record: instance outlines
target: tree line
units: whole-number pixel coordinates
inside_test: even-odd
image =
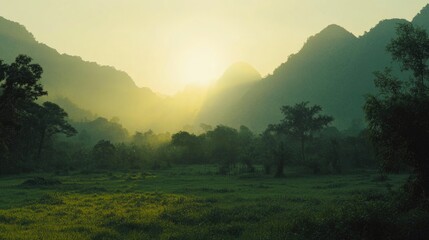
[[[263,166],[264,173],[282,177],[286,165],[297,165],[307,167],[315,173],[324,172],[332,172],[339,173],[345,167],[372,167],[376,166],[369,143],[364,132],[356,136],[349,136],[332,127],[327,128],[334,118],[320,114],[322,109],[319,105],[309,106],[308,101],[281,108],[285,118],[279,123],[269,125],[263,133],[257,135],[244,125],[237,129],[221,125],[214,127],[201,123],[202,133],[198,134],[182,131],[172,134],[167,133],[157,134],[151,131],[137,132],[130,136],[127,130],[115,119],[110,120],[100,117],[90,121],[73,122],[69,120],[66,112],[57,104],[50,102],[38,103],[37,99],[47,94],[40,82],[43,70],[38,64],[34,64],[29,56],[19,55],[13,64],[0,63],[1,102],[0,131],[1,174],[5,174],[35,171],[101,170],[118,169],[157,169],[177,164],[217,164],[220,174],[230,174],[256,171],[256,166]]]

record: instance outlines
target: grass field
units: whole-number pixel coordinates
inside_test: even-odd
[[[291,239],[330,238],[326,234],[319,231],[317,236],[311,228],[317,221],[326,221],[326,216],[336,222],[337,216],[349,211],[355,213],[361,211],[350,209],[375,204],[383,204],[384,196],[400,187],[406,179],[406,175],[392,175],[386,182],[375,181],[377,174],[371,171],[362,171],[340,175],[312,175],[307,173],[297,174],[295,170],[289,170],[284,178],[278,179],[260,174],[251,174],[231,176],[222,176],[215,174],[217,169],[212,166],[190,166],[150,172],[76,173],[57,175],[36,174],[0,177],[0,239],[170,239]],[[23,182],[36,176],[58,180],[62,183],[43,186],[37,185],[22,185]],[[335,225],[336,236],[347,236]],[[366,210],[361,214],[369,214]]]

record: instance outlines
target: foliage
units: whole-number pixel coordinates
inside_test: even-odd
[[[24,55],[19,55],[11,65],[3,64],[0,60],[0,162],[2,166],[0,173],[8,173],[22,171],[32,170],[44,164],[41,158],[41,154],[46,142],[50,142],[53,135],[60,133],[70,136],[76,134],[76,130],[67,122],[67,114],[62,108],[55,104],[50,102],[46,102],[40,105],[35,102],[39,97],[47,94],[39,82],[43,71],[40,65],[31,63],[32,59]]]
[[[181,131],[172,135],[171,144],[175,147],[181,152],[179,158],[176,162],[181,163],[202,163],[206,157],[204,153],[203,144],[204,139],[193,134],[183,131]]]
[[[265,172],[270,173],[271,166],[275,165],[276,167],[275,177],[284,177],[284,166],[290,161],[291,155],[291,150],[288,145],[288,141],[287,136],[276,131],[272,131],[268,129],[268,130],[264,132],[261,136],[261,143],[263,146],[262,155],[263,153]]]
[[[253,165],[255,160],[254,159],[258,157],[258,151],[256,137],[254,133],[247,127],[243,125],[239,127],[238,136],[238,140],[240,148],[239,153],[239,162],[244,164],[246,167],[248,172],[254,172],[255,170],[254,166]]]
[[[109,141],[105,140],[100,140],[93,148],[92,152],[93,156],[94,162],[97,168],[101,169],[105,169],[114,166],[114,162],[115,158],[116,150],[115,146]]]
[[[402,64],[402,70],[410,70],[414,75],[407,80],[402,80],[393,76],[390,69],[375,74],[375,84],[380,94],[368,96],[365,106],[366,117],[369,124],[369,132],[385,169],[394,170],[403,163],[412,168],[416,177],[410,193],[416,198],[429,197],[429,144],[427,140],[429,136],[429,93],[428,89],[429,79],[427,62],[429,58],[429,37],[423,29],[416,27],[409,23],[397,26],[397,37],[388,45],[387,50],[392,54],[393,58]]]
[[[96,144],[99,140],[104,139],[109,140],[115,142],[124,142],[129,140],[129,135],[127,130],[119,123],[102,117],[95,118],[97,119],[78,122],[72,122],[72,125],[77,129],[79,133],[73,138],[70,139],[88,146],[92,146]]]
[[[237,130],[226,126],[218,125],[214,130],[207,133],[207,137],[210,141],[211,155],[213,160],[220,163],[220,173],[225,174],[230,172],[230,168],[234,166],[238,161],[239,147],[238,143],[239,139],[238,138],[238,134]]]
[[[10,108],[17,108],[24,102],[31,102],[37,99],[41,96],[46,95],[47,93],[39,82],[43,71],[40,65],[31,63],[32,59],[30,57],[23,55],[19,55],[12,64],[8,65],[0,61],[0,86],[2,90],[1,101],[1,105],[2,110]]]
[[[43,71],[40,65],[31,63],[32,59],[30,57],[23,55],[19,55],[11,65],[5,64],[0,60],[0,142],[0,150],[4,157],[7,153],[8,149],[12,145],[17,133],[22,126],[23,119],[27,114],[28,106],[33,104],[31,103],[39,97],[47,94],[43,89],[39,81]]]
[[[39,139],[39,145],[36,159],[40,160],[41,156],[41,152],[46,139],[51,137],[56,134],[60,133],[64,134],[69,137],[77,134],[76,129],[69,124],[66,119],[68,115],[63,109],[56,104],[51,102],[44,102],[42,106],[34,105],[35,113],[33,113],[35,118],[33,123],[37,129],[36,131],[40,133]]]
[[[283,106],[281,110],[284,116],[280,123],[278,124],[269,125],[267,131],[274,131],[279,134],[283,134],[290,137],[294,138],[300,142],[301,164],[308,164],[313,168],[315,172],[318,172],[318,164],[316,161],[316,165],[307,162],[305,151],[306,153],[305,144],[307,141],[312,139],[313,135],[324,128],[333,121],[333,118],[330,116],[320,114],[322,108],[318,105],[308,106],[309,102],[302,102],[291,106]]]

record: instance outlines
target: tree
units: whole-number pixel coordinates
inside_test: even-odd
[[[0,60],[0,133],[1,141],[6,145],[5,141],[9,140],[11,134],[13,134],[13,130],[19,130],[20,124],[20,118],[25,112],[27,106],[39,97],[47,94],[39,82],[43,71],[39,64],[31,64],[32,59],[29,57],[24,55],[20,55],[16,58],[15,62],[9,65],[5,64]]]
[[[2,166],[0,172],[7,172],[16,171],[16,160],[11,156],[17,153],[17,140],[18,134],[22,128],[25,120],[30,115],[29,110],[34,103],[39,97],[47,94],[39,82],[43,71],[40,65],[31,63],[32,59],[24,55],[19,55],[15,60],[15,62],[9,65],[0,60],[0,162]]]
[[[279,132],[274,130],[269,126],[261,135],[261,142],[263,146],[264,160],[264,165],[265,171],[268,175],[270,173],[271,165],[276,164],[276,170],[275,177],[284,177],[284,168],[286,161],[290,159],[291,153],[290,149],[287,144],[287,136],[283,132]]]
[[[207,134],[211,147],[212,147],[211,152],[212,156],[216,162],[220,163],[220,170],[219,168],[221,174],[226,174],[230,171],[231,167],[237,163],[239,153],[239,149],[238,134],[237,130],[226,126],[219,125],[213,130],[208,132]]]
[[[196,144],[197,140],[197,136],[193,134],[191,134],[185,131],[180,131],[180,132],[173,134],[172,137],[171,143],[176,146],[185,147],[191,147]]]
[[[93,148],[92,152],[93,158],[97,167],[103,169],[114,166],[113,165],[113,161],[114,163],[116,153],[116,149],[114,145],[109,141],[105,140],[100,140]]]
[[[239,156],[240,162],[242,162],[246,167],[248,172],[254,172],[255,170],[253,163],[254,159],[256,158],[257,152],[254,133],[247,127],[243,125],[239,127],[238,136],[238,140],[240,149],[239,150]]]
[[[37,128],[40,135],[38,150],[36,159],[40,160],[42,148],[46,139],[56,134],[60,133],[64,134],[69,137],[77,134],[76,129],[69,124],[66,119],[68,115],[63,109],[56,104],[51,102],[46,102],[41,106],[37,105],[36,109],[37,124]]]
[[[129,144],[121,143],[116,145],[116,152],[117,158],[119,161],[117,166],[122,168],[126,168],[137,169],[142,167],[143,158],[142,160],[141,155],[140,149],[135,145],[133,144]]]
[[[180,159],[176,160],[183,163],[195,163],[202,162],[204,158],[203,154],[202,143],[202,139],[195,135],[189,133],[185,131],[181,131],[172,135],[171,145],[181,150],[179,156]]]
[[[284,119],[282,119],[280,124],[270,125],[269,129],[273,130],[279,133],[283,133],[299,140],[301,148],[301,159],[302,163],[306,163],[305,149],[305,145],[306,141],[312,137],[315,132],[319,131],[331,123],[334,119],[330,116],[324,115],[319,114],[322,110],[321,106],[317,105],[312,106],[308,106],[309,102],[303,102],[290,106],[283,106],[281,110],[284,116]]]
[[[24,55],[20,55],[16,58],[15,62],[10,65],[4,64],[0,60],[0,88],[1,92],[0,99],[0,122],[4,128],[12,126],[19,129],[19,119],[20,115],[24,114],[27,106],[39,97],[47,94],[47,93],[39,82],[43,71],[39,64],[31,64],[32,59],[29,57]]]
[[[42,85],[39,83],[43,70],[39,64],[31,64],[32,59],[30,57],[23,55],[19,55],[11,65],[4,64],[0,60],[0,87],[2,91],[0,98],[0,109],[3,110],[9,107],[17,108],[21,102],[32,102],[39,97],[48,94],[43,89]]]
[[[384,72],[376,72],[374,82],[379,91],[378,95],[368,95],[364,108],[369,127],[369,133],[378,155],[382,161],[383,169],[390,171],[399,163],[405,164],[413,169],[415,178],[409,182],[409,190],[413,197],[420,198],[427,198],[429,194],[429,97],[428,87],[429,81],[428,75],[429,43],[428,34],[422,29],[408,23],[399,25],[397,29],[397,35],[387,47],[387,51],[391,53],[393,58],[402,64],[402,71],[411,71],[412,76],[403,80],[392,75],[392,69],[386,68]]]
[[[401,62],[402,66],[401,70],[404,71],[411,70],[414,77],[411,81],[411,92],[417,95],[427,95],[428,93],[427,76],[429,72],[428,69],[427,62],[429,58],[429,40],[427,32],[419,27],[415,27],[410,23],[406,24],[400,24],[397,28],[397,37],[391,41],[391,43],[387,46],[387,50],[391,53],[394,60]],[[394,86],[399,87],[396,81],[390,81]]]

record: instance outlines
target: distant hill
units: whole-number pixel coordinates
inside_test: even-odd
[[[169,131],[176,130],[191,122],[196,113],[197,109],[192,109],[189,103],[179,100],[175,101],[168,97],[162,97],[149,89],[137,87],[134,82],[126,73],[107,66],[101,66],[95,63],[85,61],[78,57],[60,54],[55,50],[37,41],[32,34],[19,24],[0,17],[0,58],[8,62],[12,62],[18,54],[26,54],[33,58],[35,63],[40,64],[44,70],[42,82],[49,94],[47,99],[54,101],[59,101],[75,120],[81,120],[83,112],[75,108],[82,108],[99,116],[103,116],[107,118],[118,117],[121,123],[128,128],[145,130],[150,129],[157,131]],[[175,113],[180,112],[180,117]],[[67,103],[61,100],[67,99]]]
[[[357,37],[338,25],[330,25],[314,36],[310,37],[299,52],[290,56],[285,63],[281,64],[272,74],[259,81],[254,83],[240,99],[234,101],[233,106],[229,106],[227,110],[222,112],[220,108],[215,108],[212,114],[206,112],[211,110],[202,109],[206,116],[210,116],[216,113],[219,117],[216,121],[236,127],[240,124],[244,124],[253,129],[260,131],[266,128],[268,124],[277,122],[281,119],[280,106],[289,105],[304,101],[309,101],[313,104],[320,104],[326,113],[334,116],[335,120],[334,125],[344,130],[357,120],[364,120],[362,108],[365,100],[364,95],[375,92],[373,71],[382,70],[387,66],[395,65],[386,51],[386,46],[395,35],[396,24],[407,22],[406,20],[396,19],[382,21],[362,36]],[[414,18],[412,22],[429,30],[429,6],[427,6]],[[232,114],[230,109],[234,109]]]
[[[206,98],[202,106],[201,110],[196,117],[195,123],[203,123],[213,125],[223,124],[227,122],[231,124],[235,120],[236,110],[235,108],[240,100],[244,95],[257,81],[261,79],[261,76],[251,65],[241,62],[240,63],[236,63],[229,67],[213,86],[209,90]]]

